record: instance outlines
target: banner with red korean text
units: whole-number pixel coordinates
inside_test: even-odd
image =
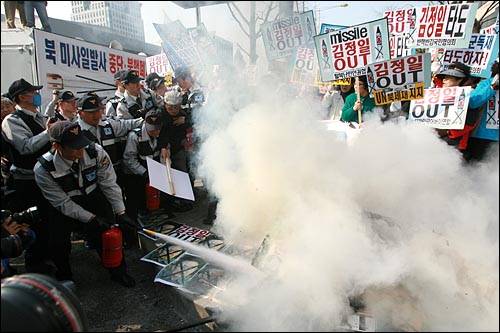
[[[113,97],[116,90],[113,75],[118,71],[124,69],[136,69],[141,77],[146,77],[146,58],[136,54],[118,50],[103,46],[35,29],[34,33],[35,47],[39,84],[45,86],[40,92],[42,96],[42,111],[52,99],[52,90],[70,90],[78,97],[90,91],[96,92],[100,97]]]
[[[461,4],[439,5],[435,6],[415,7],[416,11],[415,15],[416,19],[414,28],[410,28],[407,43],[407,47],[420,48],[429,48],[433,47],[450,48],[467,48],[471,36],[478,5],[477,3],[463,3]]]
[[[420,99],[424,97],[424,88],[430,87],[431,83],[431,73],[430,69],[431,63],[431,55],[428,53],[423,53],[386,61],[369,64],[367,68],[367,74],[368,88],[370,95],[374,97],[376,105],[381,105],[390,103],[394,101],[406,101],[416,99]]]
[[[320,35],[314,37],[315,44],[322,81],[330,81],[365,75],[366,75],[366,66],[371,63],[390,59],[390,54],[388,33],[387,18],[377,20]]]
[[[318,70],[318,63],[316,57],[316,52],[313,44],[311,43],[307,46],[298,47],[296,50],[295,56],[291,58],[291,82],[303,85],[312,86],[317,86],[316,78],[316,74]]]
[[[298,47],[312,42],[314,37],[316,34],[316,29],[314,21],[314,16],[312,11],[308,11],[303,13],[295,14],[291,16],[279,19],[271,22],[265,23],[260,26],[267,58],[268,61],[274,60],[294,55],[294,50]]]
[[[172,84],[172,76],[173,70],[171,67],[166,54],[162,52],[163,53],[146,58],[147,68],[146,66],[147,74],[156,73],[161,76],[165,77],[165,81],[168,85]]]
[[[458,130],[464,128],[469,101],[470,93],[472,90],[471,86],[463,87],[456,86],[456,87],[425,89],[424,99],[412,100],[410,104],[409,115],[408,120],[411,122],[420,123],[430,127],[441,129],[454,129]]]
[[[407,47],[407,42],[410,30],[414,28],[416,23],[416,8],[409,8],[405,9],[402,9],[384,12],[384,16],[388,21],[388,26],[391,57],[392,58],[399,58],[414,54],[414,49]]]

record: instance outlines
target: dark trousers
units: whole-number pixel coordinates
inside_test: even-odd
[[[122,179],[125,193],[126,201],[125,200],[126,211],[128,216],[134,219],[136,218],[140,209],[146,209],[146,192],[145,194],[146,180],[142,176],[132,175],[125,175]]]
[[[14,197],[9,208],[14,212],[21,212],[31,207],[37,206],[37,214],[38,218],[33,217],[33,223],[30,224],[30,228],[35,232],[36,236],[35,242],[25,250],[25,267],[28,272],[46,274],[50,273],[45,262],[49,255],[49,215],[48,213],[50,205],[43,196],[40,189],[34,180],[18,180],[14,179],[14,186],[15,192]]]
[[[57,267],[56,276],[57,280],[72,280],[72,273],[70,264],[71,242],[71,235],[72,231],[82,231],[86,234],[87,240],[95,244],[98,255],[102,259],[102,233],[104,230],[98,227],[96,223],[87,224],[64,215],[54,208],[50,209],[51,224],[49,245],[50,243],[50,256]],[[114,220],[114,214],[110,205],[106,198],[98,188],[88,195],[77,198],[74,201],[87,210],[98,216]],[[119,267],[109,269],[111,275],[119,276],[126,273],[126,264],[124,256]]]

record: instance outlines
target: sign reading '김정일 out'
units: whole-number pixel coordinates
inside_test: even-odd
[[[387,19],[383,19],[373,21],[320,35],[314,37],[315,45],[322,81],[329,81],[364,75],[366,75],[366,66],[371,63],[390,59]]]
[[[411,101],[409,113],[409,121],[421,123],[434,128],[445,129],[454,129],[459,130],[464,128],[470,94],[472,88],[470,86],[464,87],[456,87],[438,88],[425,90],[425,95],[424,99],[414,100]]]
[[[267,23],[261,24],[261,29],[265,48],[268,61],[290,56],[294,53],[295,48],[312,42],[314,37],[316,34],[316,30],[312,11],[308,11],[300,14],[295,14],[291,16]]]
[[[423,98],[424,91],[424,87],[429,87],[431,83],[430,58],[430,53],[418,54],[368,65],[367,72],[368,89],[370,94],[374,96],[376,105],[386,104],[398,100],[398,101],[417,99]]]

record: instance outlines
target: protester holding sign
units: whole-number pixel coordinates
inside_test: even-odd
[[[359,84],[356,84],[355,87],[356,93],[353,93],[348,96],[345,101],[344,106],[342,109],[342,115],[341,120],[345,122],[354,122],[358,123],[358,112],[360,109],[362,114],[371,111],[375,107],[375,103],[374,99],[369,96],[367,80],[366,76],[359,76]],[[358,92],[360,100],[358,102]]]
[[[480,82],[470,95],[468,108],[465,121],[465,125],[463,129],[457,130],[450,129],[442,138],[450,145],[455,146],[461,151],[464,152],[467,147],[470,133],[478,126],[479,114],[480,111],[488,101],[491,98],[495,95],[496,91],[492,86],[493,77],[491,78]],[[443,82],[443,88],[468,85],[471,78],[470,73],[470,66],[457,62],[448,67],[448,69],[437,75]]]

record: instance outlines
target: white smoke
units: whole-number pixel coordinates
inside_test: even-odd
[[[269,277],[255,284],[236,279],[229,284],[221,297],[227,306],[223,308],[224,319],[231,323],[231,329],[241,331],[330,331],[341,325],[342,317],[352,312],[348,301],[361,295],[367,311],[374,314],[380,329],[417,329],[437,331],[498,331],[499,277],[498,221],[499,217],[499,171],[498,144],[487,162],[471,166],[463,164],[459,153],[438,138],[433,130],[420,125],[382,124],[375,119],[367,120],[360,134],[348,144],[323,128],[309,104],[264,98],[277,95],[266,86],[267,91],[256,93],[259,101],[236,112],[233,102],[219,101],[215,96],[202,111],[195,130],[203,137],[198,171],[219,201],[214,231],[224,237],[226,243],[258,246],[267,234],[280,255],[263,268]]]

